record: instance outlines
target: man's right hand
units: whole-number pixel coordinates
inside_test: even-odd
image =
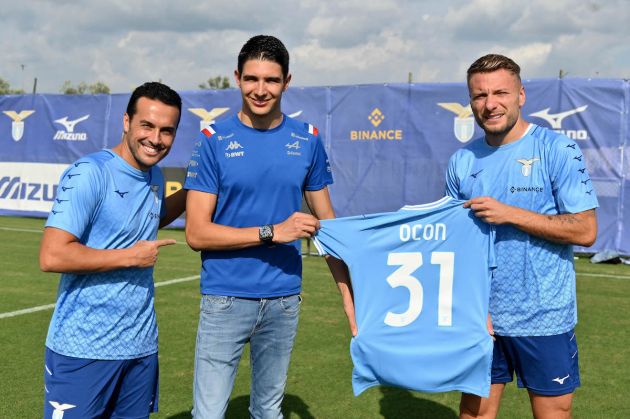
[[[132,266],[142,268],[153,267],[157,261],[160,247],[175,244],[177,240],[171,239],[162,239],[160,240],[149,241],[141,240],[135,243],[130,249],[132,252]]]
[[[299,212],[294,212],[291,216],[281,223],[274,225],[274,236],[273,241],[276,243],[289,243],[299,239],[312,237],[320,227],[319,220],[312,215]]]

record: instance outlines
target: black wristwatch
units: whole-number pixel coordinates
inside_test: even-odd
[[[261,241],[269,246],[273,245],[273,238],[274,236],[273,225],[270,224],[259,227],[259,238]]]

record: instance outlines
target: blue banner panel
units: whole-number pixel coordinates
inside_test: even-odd
[[[390,86],[363,86],[337,87],[331,89],[331,116],[329,128],[329,157],[335,182],[331,189],[331,195],[336,212],[340,216],[395,210],[407,202],[422,202],[424,196],[443,195],[444,186],[443,175],[436,172],[429,143],[424,140],[410,117],[410,89],[408,85]]]
[[[70,100],[66,95],[25,95],[21,96],[0,96],[0,108],[3,114],[0,120],[0,140],[3,145],[0,149],[0,161],[31,161],[55,163],[68,163],[83,155],[103,148],[104,144],[103,136],[110,96],[106,95],[93,95],[79,96]]]

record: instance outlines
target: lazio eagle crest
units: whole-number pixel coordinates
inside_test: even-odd
[[[472,111],[470,105],[464,106],[458,103],[438,103],[439,106],[456,114],[454,121],[454,134],[458,141],[465,143],[469,141],[474,136],[474,119],[472,116]]]

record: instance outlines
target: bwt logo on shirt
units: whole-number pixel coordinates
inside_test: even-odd
[[[564,135],[573,140],[588,140],[589,136],[588,131],[583,129],[563,129],[562,124],[564,119],[568,117],[584,111],[588,108],[588,105],[584,105],[570,110],[553,114],[549,114],[550,107],[530,114],[530,116],[537,117],[545,120],[553,130]]]
[[[73,120],[68,120],[68,116],[55,120],[54,122],[62,125],[66,130],[58,130],[52,140],[77,141],[86,141],[88,137],[86,132],[74,132],[75,126],[79,123],[88,119],[91,116],[88,114]]]

